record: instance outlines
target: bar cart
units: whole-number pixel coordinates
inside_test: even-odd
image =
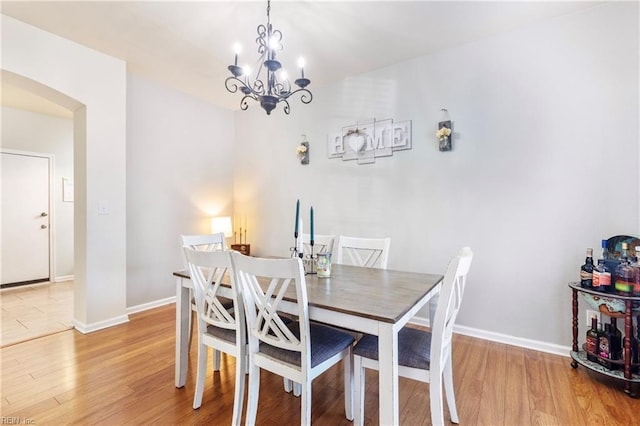
[[[568,284],[572,291],[573,320],[572,318],[573,343],[570,354],[572,359],[571,366],[576,369],[580,364],[590,370],[624,381],[624,391],[633,398],[638,396],[638,384],[640,384],[640,374],[638,374],[640,363],[632,363],[632,355],[631,342],[633,318],[640,316],[640,297],[635,297],[604,293],[581,287],[579,283],[573,282]],[[609,317],[624,318],[623,343],[623,360],[606,360],[616,365],[619,369],[609,370],[599,363],[587,359],[586,346],[578,347],[578,293],[582,294],[589,305]],[[618,310],[612,310],[611,305],[616,305]],[[589,353],[599,359],[598,353]]]

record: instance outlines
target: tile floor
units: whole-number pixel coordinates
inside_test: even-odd
[[[73,299],[73,281],[65,281],[56,283],[38,284],[21,287],[2,289],[0,293],[1,328],[0,337],[0,347],[3,347],[73,328],[72,323]]]

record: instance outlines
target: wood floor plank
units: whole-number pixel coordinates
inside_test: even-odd
[[[491,368],[486,368],[481,394],[481,401],[482,401],[478,415],[478,424],[485,425],[499,425],[504,423],[505,415],[506,378],[505,371],[507,367],[507,361],[506,356],[507,346],[502,344],[495,343],[487,347],[488,352],[486,362]]]
[[[471,338],[466,336],[454,336],[453,359],[454,391],[455,390],[458,413],[460,422],[466,425],[475,425],[479,424],[479,414],[481,405],[483,402],[481,397],[487,368],[487,359],[490,342]],[[445,413],[445,422],[448,417]]]
[[[525,359],[525,350],[521,348],[512,346],[508,346],[506,350],[506,357],[508,361],[505,368],[506,379],[505,384],[504,420],[501,424],[508,425],[516,425],[521,423],[525,419],[530,417],[530,410],[529,399],[525,396],[528,394]]]
[[[559,424],[570,424],[574,422],[585,424],[586,420],[579,405],[573,388],[571,382],[571,369],[569,359],[563,357],[545,354],[544,357],[544,362],[546,369],[547,377],[549,378],[552,395]]]
[[[551,385],[545,368],[544,359],[544,354],[534,351],[525,351],[526,372],[528,392],[528,396],[531,414],[530,419],[531,424],[555,425],[559,424],[555,406],[551,391]]]

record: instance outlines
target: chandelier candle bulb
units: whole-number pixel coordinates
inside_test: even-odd
[[[238,56],[241,51],[241,45],[238,43],[237,42],[234,46],[234,66],[237,66],[238,62]]]
[[[301,71],[301,79],[304,79],[304,71],[305,61],[303,57],[300,57],[298,60],[298,66],[300,67]]]

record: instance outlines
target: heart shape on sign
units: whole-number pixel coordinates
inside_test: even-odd
[[[348,143],[348,144],[354,152],[358,152],[361,150],[365,143],[365,137],[359,133],[353,133],[353,134],[349,136]]]

